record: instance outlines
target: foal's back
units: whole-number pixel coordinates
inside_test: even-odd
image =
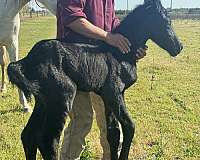
[[[35,45],[29,53],[27,57],[26,57],[21,61],[24,66],[25,71],[25,75],[27,75],[30,80],[36,80],[43,81],[48,78],[49,72],[53,71],[49,68],[55,67],[61,72],[65,73],[70,79],[76,83],[79,90],[86,91],[93,91],[98,92],[104,85],[107,78],[108,72],[113,72],[118,63],[112,56],[109,52],[107,53],[100,48],[102,47],[85,44],[66,43],[55,40],[43,40]]]

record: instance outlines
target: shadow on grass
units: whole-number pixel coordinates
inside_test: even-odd
[[[0,115],[4,115],[10,113],[18,113],[16,112],[20,113],[23,113],[24,112],[23,109],[19,108],[13,108],[15,109],[4,110],[0,111]]]

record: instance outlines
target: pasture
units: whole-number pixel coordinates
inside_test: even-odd
[[[164,50],[159,49],[156,45],[151,42],[148,43],[149,48],[147,56],[138,63],[138,82],[126,92],[126,103],[131,116],[136,123],[136,132],[130,153],[131,160],[183,160],[200,160],[200,41],[200,21],[186,20],[177,20],[173,22],[175,29],[183,44],[184,49],[180,55],[175,59],[170,58]],[[0,95],[0,160],[25,160],[20,138],[21,132],[27,121],[30,115],[22,113],[22,108],[19,104],[16,89],[9,85],[7,93]],[[42,39],[50,38],[54,38],[56,33],[55,27],[56,22],[54,17],[41,17],[31,19],[27,18],[22,20],[20,34],[20,57],[25,56],[34,43]],[[87,159],[99,159],[102,152],[98,138],[99,134],[95,121],[91,132],[87,138],[89,154],[92,153],[93,158]],[[40,154],[37,159],[41,159]]]

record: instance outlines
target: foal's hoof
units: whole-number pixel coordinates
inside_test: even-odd
[[[32,112],[32,108],[31,110],[30,106],[26,106],[23,108],[23,112],[26,113],[31,113]]]

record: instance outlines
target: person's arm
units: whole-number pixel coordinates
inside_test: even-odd
[[[97,27],[91,23],[85,18],[81,18],[83,17],[79,18],[78,18],[72,22],[67,25],[66,27],[68,27],[73,30],[73,31],[83,35],[87,37],[96,39],[104,41],[109,44],[115,47],[119,48],[122,53],[126,53],[130,51],[130,45],[131,45],[127,38],[126,38],[120,34],[112,34],[103,30],[103,29]]]
[[[113,31],[116,27],[120,25],[120,21],[118,17],[117,17],[115,13],[115,9],[113,7],[113,18],[112,25],[112,29]],[[137,51],[136,55],[137,59],[141,59],[142,58],[145,56],[146,56],[147,47],[143,48],[139,48]]]
[[[81,0],[77,1],[73,0],[60,0],[60,5],[61,7],[59,11],[60,15],[61,15],[62,23],[63,26],[68,27],[75,32],[76,32],[90,38],[94,38],[100,40],[102,40],[111,45],[120,49],[122,51],[120,52],[126,53],[130,51],[130,44],[127,38],[119,34],[112,34],[105,31],[97,27],[91,23],[87,20],[87,17],[83,10],[84,10],[85,4],[86,4],[86,0]]]
[[[62,25],[68,27],[73,30],[73,31],[86,36],[90,38],[93,38],[105,41],[107,43],[115,47],[119,48],[122,53],[126,53],[130,51],[130,44],[129,40],[122,35],[120,34],[113,34],[106,32],[90,23],[87,19],[87,17],[84,12],[83,12],[86,1],[87,0],[81,0],[77,1],[73,0],[61,0],[60,3],[61,8],[60,9],[59,11],[61,16],[62,21]]]

